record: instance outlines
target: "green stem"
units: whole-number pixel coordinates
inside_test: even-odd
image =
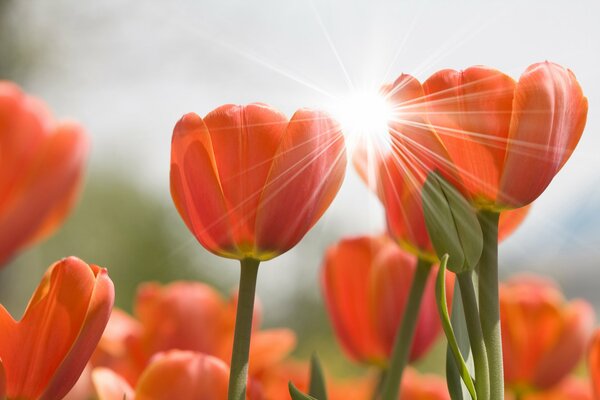
[[[412,344],[419,311],[424,290],[431,267],[431,262],[419,258],[418,261],[409,296],[399,330],[396,336],[388,370],[383,384],[382,395],[382,400],[397,400],[403,371],[408,362],[409,355]]]
[[[377,400],[380,398],[382,389],[383,388],[383,384],[385,380],[386,375],[386,371],[385,369],[381,369],[378,376],[377,383],[376,387],[375,387],[371,397],[371,400]]]
[[[490,381],[490,400],[504,400],[503,366],[501,334],[500,325],[498,273],[498,229],[499,213],[483,210],[478,213],[478,218],[482,229],[484,242],[482,255],[478,265],[479,281],[479,313],[484,341],[488,358]]]
[[[490,400],[490,384],[488,358],[483,336],[481,325],[479,321],[479,313],[476,294],[473,282],[473,271],[467,271],[457,275],[458,282],[460,287],[461,299],[462,299],[470,344],[473,355],[473,359],[475,370],[475,387],[479,400]]]
[[[246,400],[246,392],[248,369],[248,363],[253,315],[256,283],[257,279],[259,264],[259,260],[249,259],[240,260],[241,269],[237,308],[236,320],[230,370],[230,374],[228,392],[228,400]]]

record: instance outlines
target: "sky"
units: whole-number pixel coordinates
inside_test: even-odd
[[[598,155],[600,141],[600,44],[599,1],[417,1],[337,0],[199,1],[189,0],[159,1],[106,0],[99,2],[29,0],[18,4],[12,17],[26,22],[20,35],[25,35],[37,53],[25,89],[44,98],[58,116],[75,118],[86,126],[94,143],[91,168],[112,168],[130,175],[168,202],[169,147],[173,126],[182,115],[191,111],[204,115],[223,103],[268,102],[290,116],[299,107],[325,107],[358,89],[375,89],[405,72],[423,80],[440,68],[460,69],[479,64],[496,67],[516,78],[532,63],[549,60],[573,69],[590,103],[586,130],[573,156],[539,200],[522,228],[501,247],[501,263],[508,272],[526,269],[551,273],[573,290],[584,288],[587,277],[599,277],[595,269],[600,253],[600,162]],[[319,233],[333,231],[340,235],[357,235],[385,229],[381,207],[349,167],[344,186],[323,220],[305,240],[319,240]],[[302,260],[301,248],[269,264],[273,270],[287,263],[313,265],[309,269],[299,266],[295,273],[279,274],[264,286],[267,291],[287,280],[290,284],[299,276],[315,276],[319,259]],[[575,281],[573,270],[580,271]]]

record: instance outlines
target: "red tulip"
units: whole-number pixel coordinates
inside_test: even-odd
[[[588,360],[589,370],[595,397],[596,399],[600,399],[600,329],[595,332],[591,341],[591,345],[589,349]]]
[[[508,76],[494,69],[478,66],[469,68],[463,71],[443,70],[436,73],[424,82],[426,114],[448,154],[448,159],[460,179],[462,190],[478,207],[494,209],[517,208],[529,204],[541,194],[571,155],[581,136],[585,125],[588,105],[581,88],[572,72],[554,63],[544,62],[530,66],[516,83]]]
[[[51,234],[62,222],[73,205],[80,185],[83,169],[89,146],[88,139],[79,125],[73,122],[56,122],[41,101],[24,93],[14,84],[0,80],[0,259],[0,265],[4,264],[17,252],[27,246]]]
[[[524,388],[547,389],[559,383],[577,364],[583,355],[594,324],[594,311],[588,303],[581,300],[566,302],[558,288],[550,282],[538,277],[522,276],[513,278],[500,286],[500,307],[506,384],[517,391]]]
[[[201,244],[215,254],[236,259],[253,258],[261,261],[270,259],[288,250],[295,245],[318,220],[332,201],[342,182],[345,170],[345,153],[344,140],[337,124],[324,113],[304,109],[297,111],[289,121],[283,114],[264,104],[251,104],[246,106],[225,105],[211,112],[203,119],[192,113],[184,116],[177,124],[173,133],[171,160],[171,191],[174,202],[182,218]]]
[[[4,392],[0,394],[15,399],[56,399],[64,397],[77,381],[101,336],[110,315],[114,298],[114,289],[105,269],[93,265],[89,265],[74,257],[70,257],[57,262],[49,268],[31,299],[23,317],[19,322],[15,321],[4,308],[0,306],[0,354],[3,386]]]
[[[416,258],[404,252],[390,239],[385,236],[347,238],[328,249],[323,263],[322,276],[322,284],[327,308],[336,334],[347,354],[356,361],[385,366],[392,349],[394,339],[402,318],[416,266]],[[431,274],[427,283],[416,327],[415,339],[412,345],[410,357],[413,361],[423,355],[435,340],[442,329],[437,312],[434,288],[435,274]]]
[[[93,373],[93,381],[100,400],[120,400],[125,399],[145,400],[196,399],[200,393],[203,400],[224,400],[227,396],[227,389],[229,370],[228,366],[222,361],[214,357],[189,351],[172,350],[168,352],[157,354],[145,370],[142,375],[134,390],[127,382],[111,370],[104,368],[95,369]]]

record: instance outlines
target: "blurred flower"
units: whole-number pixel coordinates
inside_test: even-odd
[[[547,391],[534,392],[522,394],[519,398],[521,400],[593,400],[592,392],[588,382],[577,378],[567,377]],[[506,396],[506,400],[517,400],[513,394],[509,392]]]
[[[89,146],[88,139],[79,125],[73,122],[56,122],[45,106],[41,101],[22,92],[18,86],[6,81],[0,81],[0,265],[5,264],[16,252],[54,232],[62,222],[72,207],[78,191]]]
[[[399,399],[404,400],[450,400],[450,396],[448,392],[445,379],[434,375],[420,375],[410,368],[405,371],[403,375],[402,384]]]
[[[521,207],[530,203],[540,195],[569,158],[578,142],[585,126],[588,104],[572,71],[547,61],[529,66],[516,84],[510,77],[495,69],[479,66],[472,67],[463,71],[443,70],[434,74],[423,83],[429,126],[434,128],[460,181],[463,191],[478,207],[498,210]],[[399,103],[400,119],[405,105]]]
[[[367,236],[345,239],[328,249],[322,266],[322,285],[327,309],[337,337],[348,356],[356,361],[373,364],[384,367],[391,352],[395,336],[402,318],[416,267],[416,257],[403,252],[388,236]],[[442,330],[437,310],[434,290],[435,274],[431,274],[427,283],[416,327],[415,336],[410,355],[410,360],[415,360],[425,353]]]
[[[4,396],[13,399],[58,399],[64,397],[77,381],[101,336],[110,315],[114,298],[114,289],[105,269],[93,265],[89,265],[74,257],[69,257],[54,264],[48,269],[29,303],[22,319],[18,322],[13,319],[4,308],[0,306],[0,330],[3,334],[0,338],[0,379],[5,385],[0,385],[5,391]]]
[[[211,112],[203,119],[192,113],[186,115],[176,124],[173,135],[171,159],[171,191],[174,202],[182,218],[201,244],[216,255],[238,259],[250,258],[265,261],[285,252],[295,245],[318,220],[332,201],[342,182],[345,171],[345,149],[343,137],[336,122],[322,112],[301,109],[290,120],[271,107],[263,104],[251,104],[246,106],[225,105]]]
[[[140,286],[135,304],[136,319],[119,310],[115,311],[92,359],[93,367],[108,367],[132,388],[137,387],[142,377],[156,354],[176,349],[188,351],[218,358],[227,365],[230,361],[233,339],[236,304],[236,296],[232,296],[231,301],[225,301],[216,290],[205,284],[190,282],[176,282],[164,286],[154,283],[147,283]],[[296,345],[295,333],[287,329],[259,330],[261,310],[255,310],[249,368],[250,383],[249,392],[253,400],[272,399],[264,396],[280,383],[274,377],[282,374],[288,367],[286,358]],[[288,378],[283,383],[287,391]]]
[[[105,368],[96,368],[93,372],[93,380],[99,400],[121,400],[125,399],[146,400],[197,399],[199,395],[204,400],[222,400],[226,398],[229,372],[229,368],[223,361],[209,355],[188,351],[172,350],[168,352],[156,354],[144,371],[134,389],[121,377],[112,370]]]
[[[565,301],[559,289],[552,283],[540,277],[530,276],[518,276],[500,285],[500,301],[502,336],[506,386],[519,393],[553,388],[570,373],[581,359],[593,328],[594,314],[592,307],[586,302],[582,300]]]
[[[594,334],[589,348],[588,361],[589,371],[594,393],[596,399],[600,399],[600,328]]]

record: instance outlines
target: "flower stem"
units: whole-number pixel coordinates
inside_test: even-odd
[[[483,337],[481,325],[479,321],[479,314],[476,294],[473,282],[473,271],[468,271],[457,275],[462,300],[464,309],[467,328],[473,359],[475,370],[475,387],[479,400],[490,400],[490,388],[489,369],[487,353]]]
[[[252,326],[255,292],[259,264],[259,260],[249,259],[244,259],[240,261],[241,268],[234,338],[231,361],[228,394],[228,400],[246,400],[246,392],[248,369],[248,361]]]
[[[500,321],[498,274],[498,229],[499,213],[491,211],[483,210],[477,214],[482,228],[484,242],[482,255],[478,265],[479,281],[479,313],[484,343],[487,351],[490,380],[490,400],[504,400],[503,365]]]
[[[431,267],[431,262],[419,258],[418,261],[409,296],[399,330],[396,336],[388,370],[383,384],[382,395],[382,400],[397,400],[403,371],[408,362],[409,355],[412,344],[419,311],[424,290]]]

